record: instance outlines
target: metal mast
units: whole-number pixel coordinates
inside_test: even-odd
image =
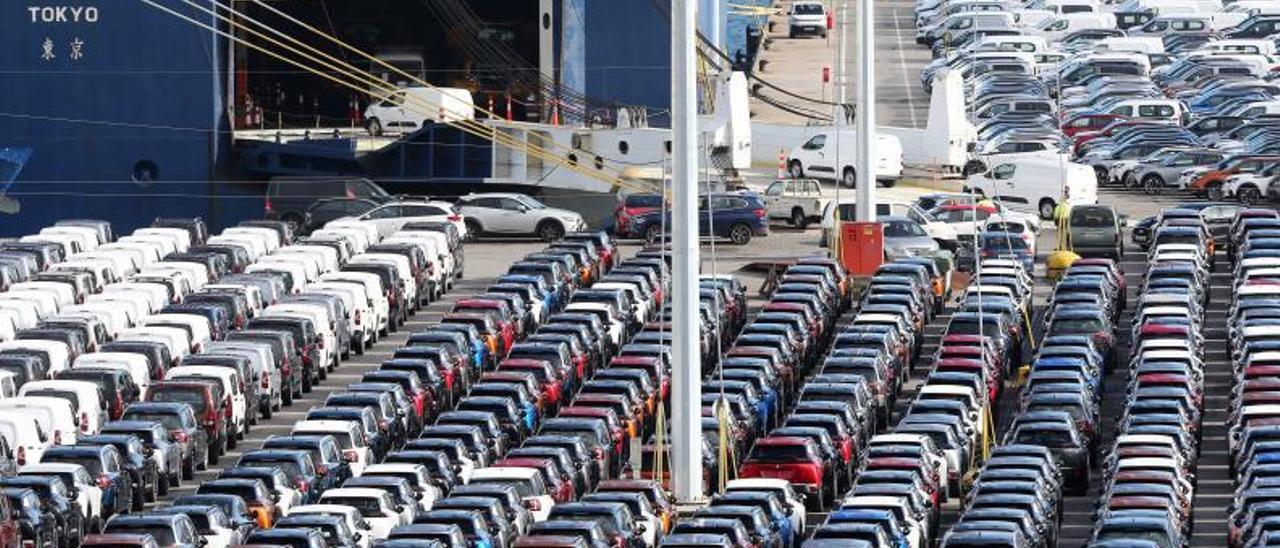
[[[696,502],[702,498],[701,421],[701,372],[698,316],[699,235],[697,211],[698,193],[697,176],[697,105],[695,6],[698,0],[672,0],[672,163],[672,250],[674,266],[672,290],[673,321],[672,342],[673,349],[672,410],[672,485],[676,499],[682,503]]]

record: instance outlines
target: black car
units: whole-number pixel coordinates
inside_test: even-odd
[[[56,476],[23,476],[0,479],[0,489],[29,489],[37,493],[43,512],[53,516],[60,534],[57,546],[78,546],[86,531],[95,530],[86,527],[85,518],[72,495],[73,489]],[[94,523],[94,527],[100,527],[102,523]]]
[[[146,502],[154,502],[161,482],[156,461],[150,458],[152,452],[140,438],[131,434],[99,434],[90,436],[82,435],[77,438],[76,445],[113,445],[121,455],[123,464],[130,477],[133,488],[133,511],[141,511]]]
[[[39,495],[33,490],[23,487],[0,488],[0,493],[7,499],[13,511],[13,517],[18,523],[24,546],[30,545],[34,548],[55,548],[60,546],[58,537],[57,520],[41,501]]]

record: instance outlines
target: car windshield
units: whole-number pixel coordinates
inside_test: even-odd
[[[545,205],[535,199],[531,197],[521,195],[521,196],[516,197],[516,200],[529,207],[532,209],[544,209],[547,207]]]
[[[1076,445],[1069,432],[1064,430],[1032,429],[1019,429],[1016,434],[1014,443],[1023,444],[1035,445],[1047,447],[1072,447]]]
[[[1022,224],[1017,222],[1003,221],[993,221],[986,224],[986,230],[994,232],[1002,232],[1021,233],[1025,230],[1025,226]]]
[[[824,14],[823,5],[814,3],[816,4],[797,4],[793,6],[793,13],[799,15],[819,15]]]
[[[137,534],[150,535],[155,538],[158,545],[163,546],[171,546],[176,544],[172,528],[158,525],[154,526],[133,525],[129,524],[121,525],[113,525],[109,522],[103,530],[103,534]]]
[[[1102,331],[1102,325],[1101,320],[1087,319],[1072,319],[1056,320],[1052,322],[1051,331],[1056,334],[1065,333],[1092,333]]]
[[[1108,208],[1098,207],[1078,207],[1071,210],[1070,222],[1071,226],[1090,228],[1103,228],[1115,226],[1115,220],[1112,210]]]
[[[165,429],[176,430],[183,428],[181,417],[177,414],[167,414],[147,413],[129,412],[127,410],[122,419],[125,420],[149,422],[158,422],[164,425]]]
[[[890,221],[884,224],[884,237],[889,238],[918,237],[923,237],[928,235],[917,223],[903,221]]]
[[[996,236],[990,235],[984,235],[982,239],[983,243],[983,249],[998,252],[1012,250],[1023,250],[1027,249],[1027,245],[1025,241],[1020,238],[1012,237],[1001,235]]]
[[[322,500],[324,504],[333,504],[349,506],[357,509],[363,517],[368,517],[379,518],[383,517],[382,508],[378,499],[369,497],[326,497]]]
[[[197,413],[204,413],[206,405],[203,391],[197,388],[173,387],[158,386],[152,389],[149,393],[149,400],[153,401],[174,402],[189,403]]]
[[[248,458],[241,458],[240,466],[262,466],[278,468],[284,472],[291,482],[295,482],[301,478],[301,470],[299,464],[290,459],[257,459],[250,457]]]
[[[632,208],[657,208],[662,206],[662,197],[658,195],[639,194],[627,196],[625,200],[625,207]]]
[[[786,445],[759,445],[754,448],[750,455],[749,460],[760,462],[773,463],[795,463],[799,461],[806,461],[810,459],[810,455],[805,445],[795,444],[790,444]]]

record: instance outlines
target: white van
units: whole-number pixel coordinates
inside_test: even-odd
[[[204,292],[209,293],[235,293],[241,295],[246,299],[248,306],[247,318],[254,318],[258,312],[266,306],[260,287],[248,283],[242,284],[227,283],[229,284],[210,284],[205,287]]]
[[[141,319],[139,325],[145,327],[175,327],[185,331],[191,336],[189,353],[200,353],[204,345],[212,341],[212,330],[208,318],[200,315],[180,313],[163,313],[147,316]]]
[[[27,281],[12,284],[9,289],[9,294],[25,291],[39,291],[46,292],[56,297],[56,304],[58,309],[75,304],[76,297],[74,288],[68,284],[60,282],[48,281]]]
[[[100,235],[96,229],[88,227],[72,226],[63,225],[43,228],[39,231],[38,235],[53,235],[74,237],[80,242],[79,246],[83,252],[93,251],[102,243],[99,239]]]
[[[70,257],[81,251],[79,238],[69,235],[49,234],[47,235],[27,235],[19,238],[19,242],[30,243],[50,243],[58,245],[62,248],[64,258]]]
[[[39,309],[37,304],[21,299],[4,299],[2,294],[0,294],[0,315],[5,315],[12,318],[15,329],[22,329],[33,328],[37,326],[39,319]]]
[[[291,435],[332,435],[337,441],[345,456],[355,457],[349,461],[352,477],[358,477],[362,475],[365,468],[373,464],[372,449],[368,445],[361,427],[357,422],[344,420],[303,420],[296,423],[291,431]]]
[[[317,303],[283,303],[270,306],[263,310],[261,317],[268,318],[273,317],[298,318],[310,320],[319,335],[321,349],[324,353],[323,360],[324,367],[330,370],[337,366],[339,357],[338,340],[333,328],[334,322],[329,316],[329,309],[324,305]]]
[[[966,181],[965,192],[972,188],[991,198],[998,200],[1004,206],[1015,211],[1036,212],[1044,219],[1053,219],[1055,209],[1062,201],[1071,206],[1097,203],[1097,182],[1095,173],[1090,166],[1071,162],[1053,160],[1038,156],[1027,156],[994,165],[986,172],[970,175]]]
[[[326,295],[336,297],[343,302],[343,306],[347,314],[346,321],[352,339],[351,343],[352,349],[358,354],[363,354],[365,346],[372,340],[375,323],[374,315],[363,292],[363,288],[355,288],[347,284],[331,282],[323,282],[308,286],[306,294]]]
[[[383,463],[366,466],[362,475],[366,477],[388,476],[393,477],[403,477],[411,474],[419,479],[409,481],[416,489],[422,489],[422,496],[419,500],[419,508],[421,512],[426,512],[432,509],[436,501],[443,497],[443,493],[431,478],[430,474],[423,465],[410,463]],[[466,479],[460,473],[459,477],[465,483]]]
[[[11,290],[0,294],[0,303],[9,301],[29,303],[36,308],[38,318],[45,318],[56,314],[59,309],[58,302],[59,298],[59,294],[45,290],[15,291]]]
[[[243,433],[247,431],[249,425],[248,420],[246,395],[242,389],[244,381],[235,369],[228,367],[197,365],[182,365],[166,371],[165,380],[201,379],[211,379],[219,381],[222,385],[223,393],[229,395],[232,405],[232,419],[234,430],[228,432],[228,436],[242,437]]]
[[[431,278],[435,283],[438,293],[442,294],[453,286],[455,264],[452,255],[448,250],[446,237],[443,233],[419,231],[399,231],[384,239],[382,243],[409,244],[417,246],[424,254],[431,266]]]
[[[36,396],[62,398],[72,403],[73,412],[78,416],[79,433],[87,435],[97,434],[107,420],[106,403],[99,387],[91,382],[71,380],[45,380],[28,382],[22,386],[18,393],[19,397]]]
[[[44,431],[49,433],[52,445],[75,445],[78,429],[78,420],[70,401],[59,397],[27,396],[0,400],[0,417],[7,417],[14,414],[31,416],[39,423]]]
[[[213,245],[234,245],[247,249],[250,261],[255,261],[259,258],[267,253],[267,243],[265,239],[257,235],[232,234],[228,235],[209,236],[207,243]]]
[[[147,357],[140,354],[125,352],[98,352],[80,356],[75,361],[71,368],[83,367],[126,371],[143,394],[148,390],[151,379]]]
[[[1185,119],[1187,115],[1185,107],[1180,100],[1172,99],[1143,98],[1125,100],[1115,104],[1107,113],[1111,114],[1144,119],[1161,120],[1179,122]]]
[[[337,250],[331,247],[320,245],[308,245],[302,244],[282,247],[272,254],[273,256],[292,255],[301,255],[310,257],[314,257],[318,260],[319,270],[322,274],[338,270],[340,266],[339,254]]]
[[[178,252],[186,252],[192,244],[191,237],[191,233],[184,229],[176,228],[167,228],[160,227],[156,228],[141,228],[134,231],[131,235],[147,237],[154,236],[168,238],[173,241]]]
[[[302,289],[306,284],[307,273],[305,266],[296,262],[286,261],[277,261],[275,262],[260,262],[248,265],[244,269],[244,273],[253,273],[264,272],[273,273],[277,272],[287,274],[288,282],[286,289],[287,293],[292,294],[300,293]]]
[[[379,242],[381,237],[376,224],[351,218],[341,218],[329,222],[324,225],[322,233],[332,230],[339,230],[349,232],[360,232],[364,237],[364,241],[369,242],[361,247],[362,249]]]
[[[26,340],[16,340],[4,342],[0,342],[0,352],[8,350],[18,350],[43,354],[48,358],[49,362],[48,370],[44,373],[51,378],[71,366],[71,349],[66,344],[58,341],[28,339]]]
[[[153,313],[166,306],[171,302],[168,288],[162,284],[147,282],[123,282],[105,287],[100,296],[111,296],[115,294],[129,294],[131,299],[139,295],[145,297],[146,307],[146,313]]]
[[[167,298],[166,304],[170,302],[179,304],[188,295],[193,292],[191,275],[179,270],[171,269],[150,270],[161,263],[155,263],[146,270],[128,278],[128,282],[158,284],[164,288]]]
[[[469,485],[497,484],[515,486],[517,491],[521,493],[525,506],[531,510],[535,523],[546,521],[555,503],[553,498],[549,495],[541,475],[537,470],[529,468],[505,467],[487,467],[474,470]]]
[[[374,322],[375,335],[369,341],[376,342],[378,335],[386,332],[390,312],[388,299],[382,287],[381,278],[375,274],[364,272],[344,272],[340,271],[323,275],[320,283],[352,284],[358,285],[370,304],[375,315]]]
[[[334,227],[332,222],[327,224],[325,228],[317,230],[311,233],[310,238],[330,240],[331,239],[341,240],[349,242],[355,254],[361,253],[372,244],[367,231],[363,229],[353,228],[335,225]]]
[[[283,245],[280,234],[276,231],[271,229],[258,227],[231,227],[222,231],[221,235],[228,236],[242,235],[260,239],[266,245],[266,253],[271,253]]]
[[[1042,36],[1051,41],[1057,41],[1069,34],[1080,30],[1093,29],[1114,29],[1116,25],[1115,14],[1107,12],[1081,12],[1064,14],[1042,21],[1033,28],[1026,29],[1029,33]]]
[[[15,462],[18,466],[37,463],[41,460],[44,450],[51,445],[51,439],[45,430],[33,415],[21,413],[0,414],[0,435],[14,452]]]
[[[143,245],[151,247],[157,251],[160,257],[165,257],[172,253],[178,252],[176,241],[172,237],[153,235],[131,235],[119,238],[116,243],[121,243]]]
[[[365,520],[372,527],[368,533],[373,539],[386,539],[392,528],[409,523],[412,509],[403,507],[392,499],[389,492],[374,488],[338,488],[327,490],[321,494],[318,504],[334,504],[360,507]]]
[[[303,275],[302,285],[308,284],[318,280],[321,273],[322,260],[313,254],[291,253],[284,254],[273,254],[260,258],[253,266],[259,266],[274,267],[279,266],[291,268],[295,266],[301,267],[301,271]]]
[[[199,264],[187,262],[172,262],[162,261],[148,266],[142,273],[146,274],[159,272],[163,273],[176,272],[188,279],[192,292],[196,292],[202,289],[210,280],[210,275],[207,267]]]
[[[382,93],[366,107],[364,114],[366,127],[371,135],[378,136],[386,132],[396,132],[411,133],[431,123],[444,123],[475,119],[475,107],[470,91],[460,88],[442,88],[418,86],[405,87]]]
[[[412,268],[408,258],[401,255],[389,253],[363,253],[352,258],[348,264],[380,264],[393,266],[400,280],[404,285],[406,303],[417,303],[419,291],[416,280],[413,275]]]
[[[853,188],[858,179],[855,168],[856,154],[856,132],[851,129],[818,132],[788,153],[787,160],[788,171],[793,178],[816,178],[839,181],[844,187]],[[891,186],[901,179],[903,170],[902,155],[902,145],[896,136],[877,134],[875,178],[877,182]]]
[[[103,252],[108,251],[113,252],[126,253],[133,257],[139,269],[151,263],[162,260],[163,256],[161,252],[160,246],[145,242],[130,242],[119,241],[108,244],[99,245],[98,251]]]

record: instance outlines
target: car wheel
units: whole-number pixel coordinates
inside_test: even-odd
[[[790,221],[793,226],[799,229],[804,230],[808,225],[808,219],[801,208],[797,207],[792,209]]]
[[[268,401],[264,402],[264,405],[260,405],[262,418],[266,420],[270,420],[273,416],[273,412],[271,400],[269,396]]]
[[[285,390],[281,392],[282,405],[287,406],[291,406],[293,402],[293,392],[292,385],[291,381],[286,384]]]
[[[181,472],[182,479],[189,480],[194,479],[195,465],[194,454],[184,461]]]
[[[381,136],[383,133],[383,128],[381,123],[378,118],[371,118],[367,121],[366,125],[370,135],[375,136]]]
[[[804,177],[804,170],[800,160],[791,160],[786,171],[791,178],[800,178]]]
[[[1256,204],[1260,201],[1261,197],[1259,190],[1256,187],[1250,186],[1241,189],[1239,192],[1239,196],[1240,202],[1246,205],[1252,205]]]
[[[1163,182],[1159,176],[1154,174],[1150,174],[1143,178],[1142,185],[1146,193],[1151,194],[1157,194],[1164,187]]]
[[[745,245],[750,242],[752,235],[752,230],[747,224],[736,224],[730,227],[729,236],[730,241],[737,245]]]
[[[1042,219],[1050,220],[1054,218],[1054,214],[1057,204],[1052,199],[1044,198],[1039,203],[1039,212]]]
[[[1211,201],[1221,201],[1225,195],[1221,184],[1212,184],[1206,188],[1205,193],[1207,199]]]
[[[466,241],[473,241],[479,237],[482,233],[482,228],[479,222],[473,219],[464,219],[464,225],[467,231]]]
[[[660,241],[662,237],[662,228],[657,225],[651,225],[645,229],[644,238],[647,243],[656,243]]]
[[[304,370],[303,374],[302,383],[302,393],[308,393],[312,391],[312,383],[310,371]]]
[[[841,185],[847,188],[856,188],[857,181],[856,172],[853,167],[846,167],[842,174],[841,181]]]
[[[565,230],[562,224],[556,221],[550,220],[545,220],[540,223],[536,229],[537,236],[544,242],[554,242],[559,240],[564,236]]]

